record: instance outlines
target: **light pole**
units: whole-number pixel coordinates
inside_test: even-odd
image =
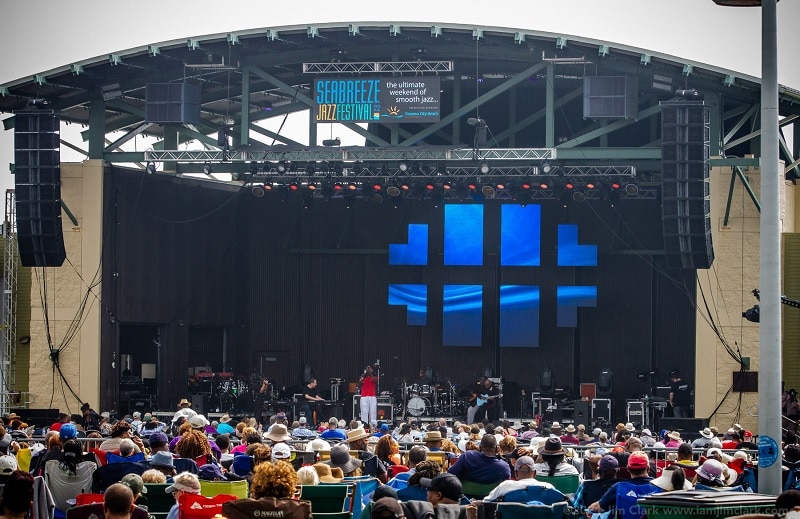
[[[761,195],[760,238],[760,267],[761,309],[759,339],[759,415],[758,419],[759,453],[758,489],[760,493],[777,495],[782,491],[781,476],[781,401],[782,355],[781,351],[780,228],[780,187],[784,176],[780,173],[778,150],[778,127],[777,34],[776,8],[777,0],[713,0],[717,5],[744,7],[761,5],[762,23],[761,141],[760,151]]]

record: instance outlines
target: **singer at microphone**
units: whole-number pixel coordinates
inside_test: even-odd
[[[365,370],[360,379],[360,414],[362,422],[367,426],[377,421],[377,389],[378,377],[375,372],[375,368],[371,364],[366,366]]]

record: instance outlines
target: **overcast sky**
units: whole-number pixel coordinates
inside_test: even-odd
[[[760,77],[760,8],[720,8],[710,0],[590,0],[462,1],[408,0],[401,2],[349,0],[339,2],[312,0],[282,3],[259,0],[208,1],[140,0],[134,3],[115,0],[80,0],[31,2],[27,0],[2,0],[0,22],[0,84],[89,58],[148,44],[209,34],[233,32],[238,30],[331,22],[355,23],[373,21],[391,22],[456,23],[540,31],[598,39],[663,53]],[[800,0],[784,0],[778,3],[779,77],[781,84],[800,90],[800,67],[796,63],[796,49],[800,49],[800,32],[794,26],[800,18]],[[13,134],[0,130],[0,190],[13,186],[13,179],[6,164],[13,162]],[[75,155],[62,148],[62,159],[75,160]]]

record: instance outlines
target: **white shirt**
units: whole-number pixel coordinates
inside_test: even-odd
[[[543,482],[532,478],[527,478],[519,480],[511,480],[503,481],[486,496],[483,501],[488,502],[496,501],[500,497],[505,495],[513,491],[526,489],[528,487],[534,486],[554,489],[553,485],[547,482]]]

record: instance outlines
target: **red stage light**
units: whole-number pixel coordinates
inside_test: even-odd
[[[290,190],[295,191],[297,190],[299,186],[298,185],[296,182],[294,182],[289,185]]]
[[[567,189],[574,189],[574,185],[570,182],[567,182],[564,187]]]
[[[593,189],[595,188],[595,184],[591,182],[588,182],[586,186],[588,190],[589,189]]]
[[[620,188],[621,187],[619,183],[615,182],[614,181],[611,185],[612,189],[616,190]]]
[[[541,182],[539,186],[540,188],[545,190],[549,188],[549,185],[545,182]]]

